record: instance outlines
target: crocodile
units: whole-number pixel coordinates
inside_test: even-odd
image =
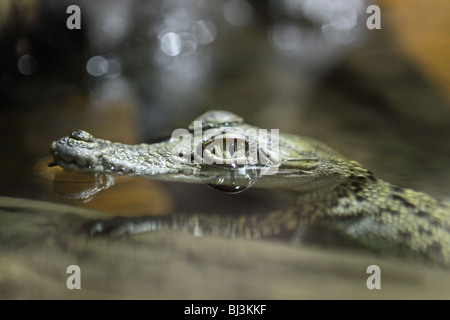
[[[51,144],[52,165],[58,165],[65,169],[102,175],[132,175],[164,180],[206,184],[218,190],[230,193],[242,192],[250,187],[271,190],[288,190],[295,194],[295,204],[283,209],[265,213],[250,213],[237,216],[214,214],[177,214],[152,217],[130,218],[114,218],[93,223],[91,234],[104,233],[116,234],[145,232],[169,228],[189,231],[196,235],[212,235],[226,237],[258,238],[272,236],[285,230],[294,230],[299,240],[311,226],[320,226],[361,247],[377,253],[416,258],[420,260],[450,266],[450,204],[436,199],[426,194],[396,186],[376,177],[371,171],[322,143],[313,139],[285,133],[267,134],[259,128],[248,124],[239,116],[229,112],[213,110],[206,113],[196,119],[186,128],[171,137],[155,143],[130,145],[95,138],[86,131],[77,130]]]

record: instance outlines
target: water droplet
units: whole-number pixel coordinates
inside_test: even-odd
[[[260,176],[258,169],[251,169],[241,168],[238,170],[230,170],[222,174],[216,176],[214,183],[208,184],[208,186],[216,190],[227,193],[234,194],[242,192],[246,190],[252,186],[257,180]]]

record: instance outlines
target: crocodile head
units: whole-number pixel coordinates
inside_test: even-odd
[[[176,129],[171,137],[161,142],[149,144],[128,145],[95,138],[85,131],[77,130],[51,144],[51,153],[54,158],[54,164],[70,170],[84,172],[143,175],[159,179],[189,182],[201,182],[229,192],[239,192],[254,184],[259,187],[296,189],[297,191],[317,188],[323,185],[334,185],[341,180],[345,172],[338,161],[343,158],[336,152],[317,141],[288,134],[280,134],[277,128],[268,130],[249,125],[240,117],[232,113],[224,111],[209,111],[196,119],[185,129]]]

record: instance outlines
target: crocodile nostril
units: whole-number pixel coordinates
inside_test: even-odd
[[[72,132],[71,131],[70,138],[77,140],[88,142],[93,142],[94,139],[92,135],[85,131],[81,130],[76,130]]]

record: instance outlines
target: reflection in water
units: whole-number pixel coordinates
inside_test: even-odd
[[[287,191],[288,197],[282,194],[280,198],[270,196],[265,199],[271,198],[272,203],[276,199],[282,204],[274,207],[268,206],[263,209],[256,204],[248,203],[240,208],[230,209],[211,208],[205,212],[199,213],[197,208],[193,213],[183,212],[182,208],[169,215],[162,215],[133,218],[114,218],[96,223],[91,227],[91,234],[106,234],[115,236],[125,233],[137,233],[169,229],[187,231],[197,236],[209,235],[230,238],[268,238],[281,239],[298,243],[303,242],[307,243],[311,241],[310,233],[305,230],[294,233],[301,225],[299,212],[291,208],[287,210],[286,206],[293,206],[291,195]],[[95,196],[111,187],[116,183],[121,184],[128,177],[112,174],[90,174],[67,171],[58,166],[53,166],[51,159],[47,158],[37,165],[36,169],[41,176],[53,179],[54,191],[60,196],[73,201],[79,201],[86,203],[93,200]],[[201,174],[208,176],[212,175],[213,184],[208,184],[211,188],[229,194],[240,193],[249,189],[261,176],[260,170],[251,168],[247,169],[241,168],[233,170],[218,169],[209,170]],[[171,180],[177,178],[169,175],[160,175],[156,179]],[[222,206],[221,201],[212,200],[213,206]],[[337,246],[340,242],[337,238],[333,238]],[[322,232],[320,237],[325,236]],[[313,239],[316,243],[318,238]]]
[[[48,194],[57,196],[52,198],[52,202],[64,203],[69,205],[102,211],[112,216],[118,215],[127,217],[166,214],[174,210],[174,200],[171,195],[166,191],[164,186],[149,179],[145,179],[129,176],[122,176],[107,174],[93,174],[81,173],[73,171],[65,170],[58,166],[53,166],[53,158],[47,157],[40,160],[34,167],[34,174],[40,178],[40,184],[42,189],[48,182]]]
[[[96,174],[92,173],[86,174],[64,170],[60,167],[54,164],[50,158],[45,158],[36,165],[35,170],[41,177],[53,180],[53,189],[56,194],[64,198],[72,200],[78,200],[85,203],[91,201],[96,194],[111,187],[115,184],[116,179],[117,178],[110,174]]]
[[[169,229],[177,231],[188,232],[196,236],[209,236],[231,238],[283,240],[289,243],[348,249],[416,259],[445,265],[445,258],[439,255],[439,259],[427,251],[423,252],[403,243],[397,238],[397,234],[390,235],[392,225],[377,220],[377,215],[330,215],[323,214],[321,205],[314,202],[305,203],[301,195],[288,191],[280,192],[274,197],[270,189],[265,197],[270,198],[270,202],[279,204],[276,206],[263,209],[257,207],[252,208],[247,200],[247,207],[220,210],[221,202],[213,200],[210,209],[203,212],[197,205],[194,212],[189,212],[178,209],[168,214],[152,216],[145,215],[134,218],[126,217],[117,217],[93,223],[90,228],[90,236],[99,235],[118,236],[124,234],[132,234]],[[91,201],[96,194],[113,186],[118,176],[113,174],[79,174],[63,171],[58,167],[53,181],[54,189],[59,195],[72,200]],[[216,181],[208,185],[214,189],[229,194],[241,193],[249,189],[261,176],[260,172],[249,167],[229,170],[220,169],[202,170],[203,179]],[[157,180],[177,180],[184,174],[155,176]],[[323,200],[323,207],[332,206],[327,200]],[[187,172],[185,178],[195,180]],[[50,166],[47,171],[56,169]]]
[[[36,173],[42,177],[53,181],[53,189],[56,194],[64,198],[72,200],[79,200],[83,202],[88,202],[92,200],[96,194],[115,185],[117,181],[121,182],[131,178],[127,176],[111,174],[89,173],[82,173],[74,171],[65,170],[53,163],[51,157],[41,160],[35,167]],[[210,172],[215,176],[207,179],[214,182],[206,184],[211,188],[225,193],[233,194],[242,192],[252,187],[261,176],[261,169],[252,167],[246,168],[238,168],[234,170],[226,170],[218,168]],[[175,180],[169,175],[160,175],[156,179],[165,180]],[[182,174],[189,179],[189,174],[196,175],[198,171],[186,171]],[[205,169],[202,174],[203,178],[207,178],[208,173]]]
[[[99,192],[103,190],[107,189],[114,185],[115,181],[114,177],[111,175],[101,175],[89,174],[83,175],[85,180],[80,180],[74,183],[67,179],[66,174],[58,173],[53,180],[54,190],[57,194],[65,198],[73,200],[82,200],[83,202],[87,202],[91,201],[94,196]]]

